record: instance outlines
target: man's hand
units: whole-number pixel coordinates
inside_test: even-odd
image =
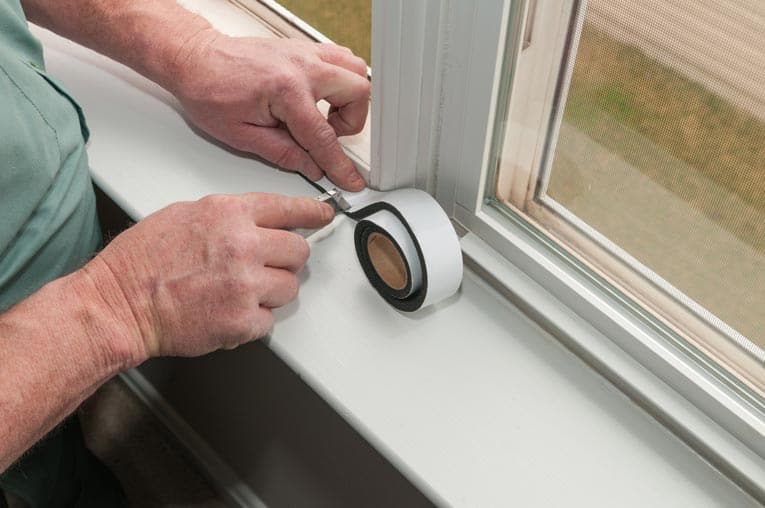
[[[324,174],[345,190],[359,191],[366,185],[341,149],[336,137],[357,133],[362,129],[368,111],[370,86],[364,61],[345,48],[336,45],[312,43],[291,39],[243,38],[228,37],[213,29],[205,19],[185,9],[174,0],[21,0],[30,20],[126,64],[175,94],[183,106],[189,119],[207,133],[237,149],[253,153],[285,169],[298,171],[314,181]],[[324,98],[331,106],[328,120],[317,110],[316,103]]]
[[[270,310],[294,299],[298,288],[296,275],[310,254],[304,239],[283,229],[321,226],[332,220],[331,206],[309,199],[254,194],[239,196],[214,196],[192,203],[180,203],[161,210],[122,234],[81,270],[53,281],[0,316],[0,473],[99,386],[118,372],[156,355],[197,355],[249,341],[267,333],[274,321]],[[357,132],[364,122],[368,105],[369,84],[361,61],[342,48],[289,41],[227,38],[211,30],[209,23],[172,0],[22,0],[25,14],[36,23],[112,57],[176,93],[192,120],[218,139],[316,179],[324,172],[347,190],[359,190],[364,184],[338,146],[336,136]],[[320,98],[333,104],[328,121],[315,109]]]
[[[195,35],[180,52],[173,67],[177,69],[175,81],[167,85],[180,101],[189,119],[206,132],[239,150],[254,153],[283,168],[299,172],[315,182],[325,174],[334,182],[346,190],[358,191],[364,187],[364,182],[340,147],[336,137],[358,133],[364,125],[368,111],[370,87],[365,63],[346,48],[330,44],[311,43],[292,39],[232,38],[207,28]],[[317,110],[316,102],[323,99],[331,104],[328,120]]]
[[[196,202],[177,203],[157,212],[118,236],[83,269],[112,313],[113,319],[121,323],[126,332],[118,343],[110,345],[115,355],[129,355],[126,364],[133,365],[157,355],[196,356],[221,348],[230,348],[267,334],[273,325],[272,308],[285,305],[296,297],[298,290],[297,273],[309,257],[309,247],[303,237],[282,228],[316,228],[327,224],[335,214],[330,206],[310,198],[294,198],[265,194],[248,194],[239,196],[213,195]]]
[[[53,281],[0,316],[0,473],[108,378],[155,355],[200,355],[222,347],[231,347],[267,334],[273,323],[271,310],[294,299],[298,289],[296,274],[310,254],[304,238],[280,228],[319,227],[331,221],[332,207],[312,199],[259,194],[235,196],[211,196],[196,202],[174,204],[152,215],[117,237],[83,269]]]

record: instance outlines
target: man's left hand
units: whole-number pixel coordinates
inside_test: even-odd
[[[315,182],[325,174],[335,183],[346,190],[359,191],[365,184],[351,160],[346,156],[336,137],[358,133],[364,125],[368,113],[370,86],[365,62],[346,48],[337,45],[307,42],[293,39],[237,38],[224,35],[209,28],[194,36],[179,54],[175,67],[178,71],[171,90],[181,102],[189,119],[207,133],[237,149],[255,154],[285,169],[299,172]],[[322,98],[332,105],[327,119],[320,113],[316,105]]]

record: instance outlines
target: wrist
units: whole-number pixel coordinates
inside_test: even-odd
[[[186,9],[175,2],[153,2],[148,4],[144,2],[128,3],[120,9],[111,22],[119,25],[119,29],[114,31],[117,41],[112,43],[98,45],[99,50],[124,63],[169,91],[175,94],[175,85],[182,71],[183,57],[192,54],[201,36],[213,30],[211,25],[205,18]]]
[[[104,261],[97,257],[83,268],[60,281],[66,285],[64,294],[70,296],[66,300],[71,312],[82,325],[94,351],[108,365],[114,366],[119,370],[125,370],[136,366],[148,359],[149,355],[144,338],[148,327],[146,322],[136,313],[112,271]]]
[[[185,98],[206,92],[198,89],[199,77],[207,75],[207,71],[204,67],[204,58],[199,56],[206,54],[210,46],[219,39],[226,36],[208,25],[185,35],[179,45],[169,57],[163,70],[164,74],[157,82],[181,101]]]
[[[177,5],[176,12],[166,14],[150,20],[147,24],[155,24],[152,37],[143,37],[137,38],[141,47],[139,51],[141,55],[138,71],[170,92],[177,96],[179,86],[190,73],[189,67],[195,56],[207,42],[211,38],[216,35],[221,35],[206,19]]]

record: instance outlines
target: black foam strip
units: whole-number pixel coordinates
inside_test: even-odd
[[[418,241],[411,228],[402,215],[394,206],[384,201],[380,201],[371,204],[359,210],[345,214],[358,221],[354,231],[354,240],[357,256],[362,268],[371,284],[384,299],[394,307],[402,311],[411,312],[417,310],[421,307],[427,293],[428,282],[427,273],[424,257]],[[368,235],[375,231],[380,232],[390,237],[386,232],[373,223],[363,219],[380,210],[386,210],[394,214],[402,223],[415,244],[422,273],[422,286],[403,298],[397,296],[396,291],[391,288],[379,277],[370,260],[366,248]],[[407,263],[408,284],[411,284],[411,270]],[[394,244],[401,250],[394,240]]]
[[[346,215],[357,221],[354,233],[354,240],[357,256],[362,268],[371,284],[384,299],[392,306],[402,311],[411,312],[418,310],[422,305],[427,294],[428,284],[428,275],[424,257],[419,241],[401,212],[393,205],[384,201],[378,201],[353,212],[347,211]],[[421,268],[422,278],[421,287],[413,291],[409,296],[402,298],[396,298],[394,290],[384,283],[372,265],[366,250],[366,238],[371,231],[364,234],[366,227],[362,223],[375,225],[362,219],[380,210],[386,210],[394,214],[403,225],[412,239],[416,249]],[[327,192],[324,188],[304,176],[306,181],[321,192]],[[407,268],[408,284],[412,283],[410,269],[407,261]],[[390,236],[378,227],[377,229]],[[394,244],[401,250],[394,240]]]
[[[375,288],[379,286],[384,288],[393,297],[399,300],[406,298],[410,294],[412,287],[412,278],[411,269],[401,248],[392,236],[386,231],[373,222],[366,220],[362,220],[357,223],[354,233],[354,237],[357,255],[367,277]],[[406,285],[401,289],[397,290],[389,286],[379,275],[375,269],[370,257],[367,249],[369,236],[374,233],[381,234],[385,236],[393,243],[404,262],[406,270]]]

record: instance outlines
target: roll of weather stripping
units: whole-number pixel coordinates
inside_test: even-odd
[[[324,178],[313,185],[325,192],[323,199],[331,198],[346,215],[357,221],[354,234],[354,241],[357,255],[362,268],[371,284],[384,299],[394,307],[403,311],[413,311],[436,303],[454,294],[460,286],[463,267],[461,251],[457,235],[448,217],[433,197],[423,191],[415,189],[401,189],[385,192],[368,189],[356,193],[338,190],[328,179]]]

